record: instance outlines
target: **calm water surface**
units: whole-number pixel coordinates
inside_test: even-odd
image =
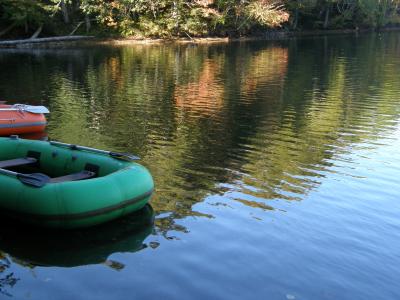
[[[150,207],[139,213],[106,225],[78,232],[60,233],[31,230],[12,224],[2,225],[0,232],[0,298],[33,299],[347,299],[400,300],[400,200],[400,33],[390,34],[310,38],[278,42],[256,42],[210,45],[106,47],[54,50],[0,50],[0,98],[14,102],[27,102],[47,105],[51,111],[48,129],[49,139],[138,154],[155,177],[156,191]]]

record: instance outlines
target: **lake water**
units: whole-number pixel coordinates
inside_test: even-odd
[[[33,299],[294,299],[388,300],[400,297],[400,33],[307,38],[272,42],[263,41],[209,45],[148,45],[80,48],[57,50],[0,50],[0,99],[48,106],[52,113],[49,117],[48,136],[54,140],[137,154],[153,174],[157,188],[150,207],[127,218],[87,230],[59,233],[29,229],[10,223],[0,228],[0,298]]]

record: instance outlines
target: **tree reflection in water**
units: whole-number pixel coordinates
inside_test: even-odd
[[[143,158],[142,163],[150,169],[155,179],[157,190],[151,204],[161,216],[157,221],[157,230],[164,235],[170,230],[187,231],[178,221],[191,216],[212,217],[207,209],[200,212],[193,208],[210,195],[222,195],[225,199],[265,210],[272,209],[272,200],[304,200],[311,191],[318,188],[326,173],[332,171],[336,157],[393,129],[391,122],[398,118],[396,95],[389,93],[400,84],[397,75],[398,39],[387,36],[384,44],[375,38],[360,38],[355,48],[353,38],[315,39],[211,45],[161,45],[126,47],[101,47],[86,49],[25,51],[18,56],[0,52],[0,59],[5,76],[0,81],[0,89],[5,97],[21,100],[32,98],[42,99],[51,109],[48,131],[51,139],[101,148],[135,153]],[[385,55],[376,55],[377,47],[383,47],[380,51]],[[362,64],[354,63],[356,57]]]

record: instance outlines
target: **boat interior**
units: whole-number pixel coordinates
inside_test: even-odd
[[[40,178],[41,177],[48,183],[57,183],[69,181],[87,180],[93,178],[102,177],[118,171],[127,167],[127,161],[113,158],[109,155],[99,154],[90,151],[78,150],[74,147],[59,146],[48,143],[33,141],[18,142],[16,139],[16,142],[8,143],[3,143],[0,148],[0,173],[13,175],[19,178],[25,176]]]
[[[20,158],[0,161],[0,169],[7,169],[11,171],[24,174],[35,173],[39,171],[37,167],[38,159],[31,157],[24,158]],[[81,170],[83,171],[73,173],[66,175],[54,177],[50,178],[49,183],[58,183],[68,181],[74,181],[88,179],[96,177],[96,172],[87,170]]]

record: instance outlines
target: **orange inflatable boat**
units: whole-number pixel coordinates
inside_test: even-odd
[[[16,134],[23,134],[44,131],[47,124],[47,122],[44,114],[49,113],[46,107],[42,106],[33,106],[20,104],[8,105],[4,104],[0,102],[0,135],[4,136]]]

